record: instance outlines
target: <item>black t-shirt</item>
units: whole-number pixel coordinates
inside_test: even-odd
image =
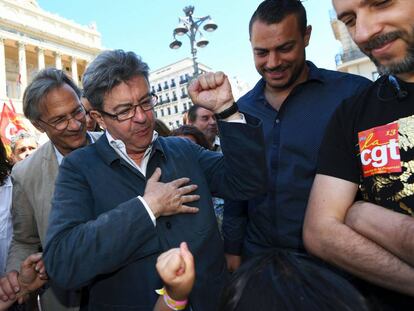
[[[327,175],[350,181],[359,185],[364,200],[414,217],[414,83],[408,83],[398,80],[399,86],[409,94],[404,98],[398,100],[396,89],[389,80],[387,76],[383,76],[360,95],[352,98],[343,103],[335,112],[326,131],[320,152],[317,173]]]

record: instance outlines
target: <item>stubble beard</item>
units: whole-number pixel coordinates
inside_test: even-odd
[[[397,38],[404,39],[404,33],[400,32],[394,32],[378,36],[370,41],[366,46],[367,51],[362,50],[373,62],[375,64],[380,75],[395,75],[407,73],[414,72],[414,25],[410,34],[408,34],[408,39],[404,40],[407,42],[407,54],[402,60],[398,61],[392,62],[386,65],[381,64],[369,51],[374,48],[379,46],[391,38]]]

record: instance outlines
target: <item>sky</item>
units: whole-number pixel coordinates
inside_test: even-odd
[[[183,43],[180,49],[174,50],[170,49],[169,45],[173,40],[172,31],[178,24],[178,18],[184,16],[183,8],[191,4],[195,7],[193,17],[200,17],[209,15],[218,26],[215,32],[202,32],[210,42],[204,49],[198,49],[197,60],[215,70],[220,70],[232,77],[237,77],[253,86],[259,77],[255,69],[248,34],[248,25],[251,15],[262,0],[138,0],[73,0],[69,1],[43,0],[37,0],[38,4],[42,9],[83,25],[88,25],[94,22],[101,35],[103,47],[109,49],[119,48],[136,52],[154,70],[175,62],[186,57],[191,57],[189,40],[186,36],[181,38]],[[330,12],[332,8],[330,0],[304,0],[304,4],[308,15],[308,22],[313,28],[310,45],[307,49],[307,58],[320,67],[335,69],[335,56],[340,50],[340,44],[335,39],[330,24]]]

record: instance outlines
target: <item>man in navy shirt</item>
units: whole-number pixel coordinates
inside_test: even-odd
[[[234,270],[239,266],[242,256],[247,258],[272,248],[283,248],[304,251],[302,240],[302,226],[309,193],[315,174],[317,156],[322,137],[327,123],[332,113],[341,102],[369,85],[369,81],[361,77],[317,68],[314,64],[305,60],[305,48],[309,42],[312,28],[307,23],[305,9],[300,1],[290,0],[268,0],[261,3],[252,17],[249,26],[250,37],[256,69],[262,77],[255,87],[238,101],[239,109],[262,120],[265,136],[269,183],[267,193],[250,200],[241,202],[229,202],[225,209],[223,226],[226,254],[229,269]]]

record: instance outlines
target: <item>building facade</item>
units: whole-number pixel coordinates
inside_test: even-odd
[[[193,104],[188,94],[187,90],[188,84],[194,71],[192,58],[185,58],[174,63],[151,72],[149,78],[152,92],[158,96],[158,103],[154,109],[156,117],[161,120],[171,129],[173,129],[183,125],[183,115]],[[232,87],[233,94],[236,100],[249,90],[251,86],[235,77],[228,78]],[[201,74],[212,70],[211,68],[199,62],[198,67]]]
[[[151,89],[158,97],[158,103],[154,109],[156,117],[163,121],[171,129],[176,128],[183,124],[183,115],[193,104],[188,94],[187,88],[194,71],[193,66],[192,58],[185,58],[181,60],[151,72],[149,77]],[[200,73],[211,71],[211,68],[198,62],[198,66]]]
[[[379,75],[376,67],[372,61],[364,54],[360,50],[353,41],[348,32],[345,25],[341,21],[337,20],[335,13],[331,11],[331,26],[336,39],[341,43],[342,47],[342,52],[336,55],[336,66],[338,71],[350,73],[360,75],[372,80],[376,80]]]
[[[100,33],[96,29],[96,25],[84,26],[45,11],[40,8],[35,0],[0,0],[0,103],[11,101],[18,112],[22,112],[21,98],[26,87],[38,71],[46,67],[55,67],[63,70],[80,86],[81,77],[88,63],[102,50]]]

